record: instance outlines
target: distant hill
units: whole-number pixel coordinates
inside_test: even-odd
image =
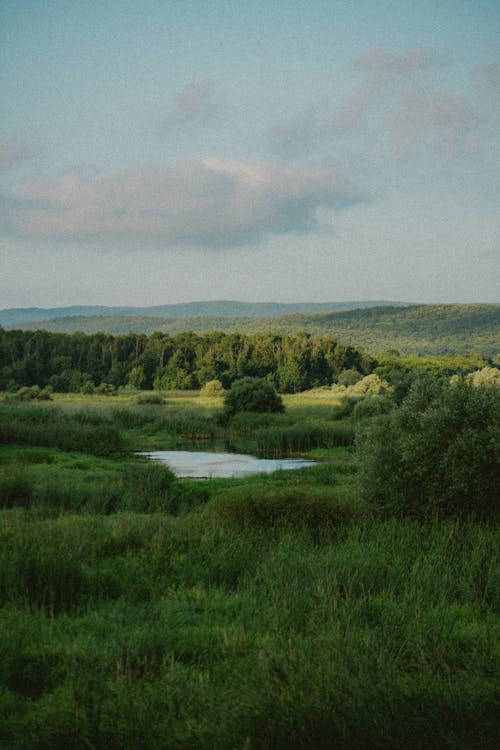
[[[44,328],[48,329],[48,322],[57,319],[72,317],[83,318],[108,317],[114,318],[123,316],[165,318],[174,319],[200,317],[247,317],[272,318],[289,314],[298,314],[343,311],[384,305],[399,306],[407,306],[404,302],[363,301],[304,303],[279,303],[269,302],[253,303],[234,301],[205,301],[146,307],[74,306],[50,308],[12,308],[0,310],[0,325],[5,328],[33,322],[42,322]]]
[[[15,327],[27,330],[41,328],[51,331],[68,333],[73,332],[123,334],[134,332],[149,334],[156,331],[172,334],[188,331],[199,333],[214,330],[245,333],[262,332],[296,333],[304,330],[314,336],[331,336],[339,342],[361,347],[371,353],[395,349],[402,353],[419,352],[423,354],[466,353],[477,351],[493,357],[500,351],[500,305],[478,304],[474,305],[439,305],[383,306],[316,314],[292,314],[275,317],[250,317],[202,316],[173,319],[143,315],[90,317],[75,316],[57,320],[23,324]]]

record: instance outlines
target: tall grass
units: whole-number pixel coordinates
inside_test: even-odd
[[[107,456],[121,451],[124,445],[118,430],[111,425],[100,421],[82,421],[82,416],[72,415],[52,407],[42,408],[30,404],[21,405],[0,407],[0,443],[9,444],[48,446],[68,451],[79,451],[97,455]]]
[[[354,439],[354,429],[352,423],[341,421],[335,422],[322,422],[300,423],[282,428],[271,428],[260,430],[256,433],[257,446],[259,451],[263,454],[271,456],[278,456],[285,453],[304,452],[319,448],[330,448],[353,445]]]
[[[412,522],[364,521],[347,528],[334,544],[315,541],[307,532],[227,531],[205,519],[171,519],[128,515],[99,519],[68,518],[44,523],[13,515],[10,510],[2,538],[1,590],[6,604],[0,624],[0,736],[6,747],[181,748],[355,748],[462,748],[494,748],[496,743],[495,662],[492,658],[498,590],[495,570],[499,547],[494,530],[475,525],[444,523],[424,527]],[[37,585],[29,584],[31,564]]]

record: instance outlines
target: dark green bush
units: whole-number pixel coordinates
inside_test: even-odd
[[[345,396],[347,397],[342,397],[341,402],[332,408],[333,417],[337,419],[341,419],[345,417],[351,416],[353,412],[356,405],[360,399],[355,397]]]
[[[226,418],[230,418],[235,414],[242,412],[264,412],[279,413],[284,411],[284,406],[281,398],[271,384],[264,379],[251,377],[245,377],[234,382],[230,389],[226,394],[224,400],[224,414]]]
[[[455,385],[427,377],[415,382],[406,398],[398,409],[371,422],[359,435],[363,493],[367,500],[385,514],[424,516],[435,514],[458,516],[471,514],[484,518],[492,518],[498,514],[498,491],[500,440],[500,388],[474,387],[464,381]]]
[[[373,396],[367,396],[359,400],[356,404],[353,411],[353,416],[357,419],[376,416],[390,412],[393,407],[393,402],[385,396],[379,395],[375,395]]]

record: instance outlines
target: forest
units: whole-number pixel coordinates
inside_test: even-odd
[[[295,392],[316,386],[331,384],[342,370],[354,368],[364,375],[370,373],[374,365],[373,358],[353,347],[340,345],[331,338],[313,339],[308,335],[249,335],[216,333],[204,334],[185,333],[173,336],[157,333],[150,336],[131,334],[124,336],[69,334],[51,334],[44,331],[26,332],[0,330],[0,388],[9,390],[24,386],[50,386],[53,390],[78,392],[105,383],[117,388],[128,384],[142,389],[195,389],[216,378],[227,388],[235,379],[245,376],[267,377],[281,392]]]
[[[216,379],[227,389],[235,380],[245,376],[264,377],[281,392],[293,393],[330,385],[345,371],[354,370],[360,377],[375,372],[392,384],[412,372],[430,372],[443,375],[464,374],[491,364],[492,360],[477,353],[468,355],[444,355],[439,357],[403,356],[393,351],[373,356],[353,346],[340,344],[330,337],[315,338],[308,334],[229,334],[215,332],[199,335],[192,332],[171,336],[157,332],[149,336],[138,334],[115,336],[100,334],[56,334],[43,331],[0,330],[0,389],[13,392],[23,387],[38,386],[46,392],[81,392],[89,394],[99,387],[105,392],[127,387],[142,389],[187,390],[197,389]]]

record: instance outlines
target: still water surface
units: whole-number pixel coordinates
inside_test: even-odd
[[[178,451],[155,451],[145,453],[148,457],[167,465],[177,477],[186,478],[220,478],[243,477],[261,473],[270,473],[280,470],[298,469],[313,465],[317,462],[306,459],[263,459],[243,454]]]

